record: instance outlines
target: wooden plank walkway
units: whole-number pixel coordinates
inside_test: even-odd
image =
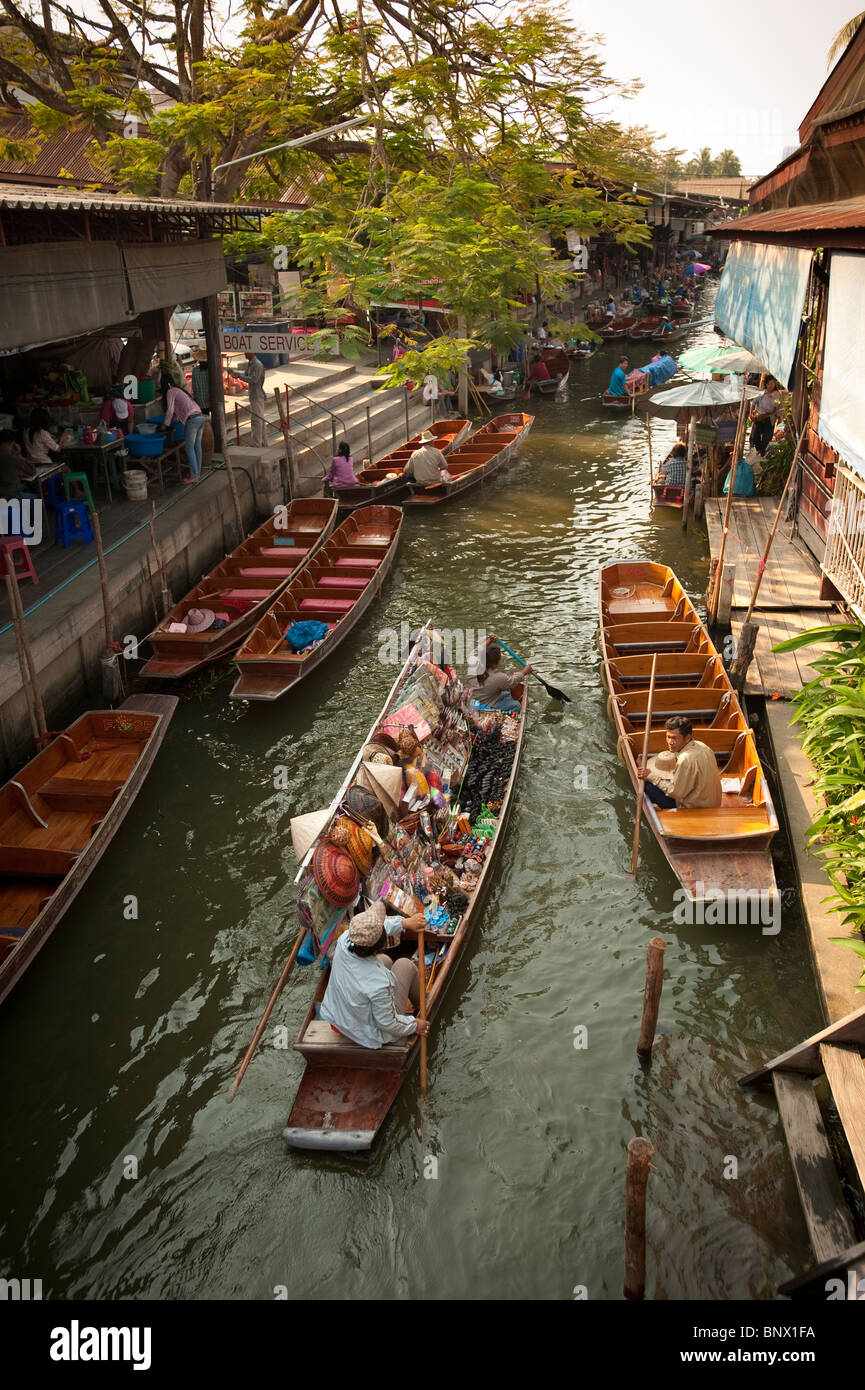
[[[843,621],[843,617],[836,605],[819,597],[821,572],[805,545],[791,536],[791,524],[782,520],[777,531],[758,596],[754,619],[759,625],[755,655],[746,680],[745,693],[765,697],[779,696],[789,699],[818,674],[808,663],[826,649],[815,645],[792,653],[775,653],[773,646],[810,628]],[[770,497],[734,498],[724,563],[736,563],[731,628],[735,638],[739,636],[767,538],[777,510],[778,499]],[[704,505],[713,560],[720,552],[726,498],[711,498]]]

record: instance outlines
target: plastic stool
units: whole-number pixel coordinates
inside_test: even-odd
[[[87,504],[83,501],[71,501],[61,505],[55,512],[55,543],[59,540],[64,548],[68,548],[70,540],[82,541],[88,545],[94,541],[94,535],[90,521]]]
[[[9,536],[0,538],[0,575],[5,576],[7,572],[8,556],[11,561],[14,574],[19,578],[30,578],[34,584],[38,585],[38,578],[33,562],[29,547],[22,537]],[[15,551],[20,551],[23,564],[16,563]]]
[[[84,492],[87,504],[92,512],[96,510],[93,499],[88,474],[84,472],[66,472],[63,477],[64,492],[67,501],[79,499],[70,499],[70,485],[76,483],[80,485]]]

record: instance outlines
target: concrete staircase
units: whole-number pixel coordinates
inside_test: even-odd
[[[268,369],[265,382],[268,449],[261,452],[284,451],[274,391],[279,390],[284,411],[287,385],[290,433],[293,445],[292,488],[294,495],[309,496],[321,493],[321,480],[333,457],[333,440],[349,442],[357,468],[370,453],[371,438],[373,459],[380,457],[431,422],[431,407],[423,403],[420,391],[382,389],[374,368],[366,364],[349,363],[340,358],[325,362],[300,360],[287,366]],[[252,448],[247,397],[227,397],[226,404],[229,444],[238,447],[233,403],[239,404],[240,449]]]

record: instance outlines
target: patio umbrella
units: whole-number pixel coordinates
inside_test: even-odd
[[[750,372],[766,372],[765,366],[748,351],[735,345],[722,347],[717,344],[690,349],[679,356],[679,366],[692,374],[711,372],[716,374]]]
[[[673,418],[683,410],[711,409],[739,404],[742,398],[742,389],[731,382],[695,381],[685,385],[658,392],[649,397],[649,403],[653,414],[665,418]],[[745,398],[749,400],[762,394],[757,387],[745,387]]]

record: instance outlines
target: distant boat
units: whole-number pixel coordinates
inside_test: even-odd
[[[175,696],[133,695],[116,710],[94,710],[83,715],[37,754],[0,792],[2,839],[0,846],[0,1002],[5,998],[54,930],[116,834],[150,770],[178,702]]]

